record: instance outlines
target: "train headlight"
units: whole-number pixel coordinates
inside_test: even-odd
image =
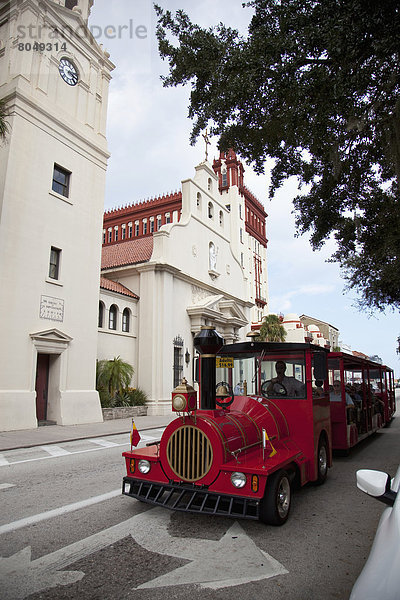
[[[240,472],[233,472],[231,476],[231,482],[234,487],[238,488],[242,488],[245,486],[247,479],[245,474]]]
[[[151,466],[150,462],[147,460],[146,460],[143,459],[138,461],[138,469],[142,474],[146,474],[149,473]]]
[[[185,397],[179,394],[173,396],[172,403],[173,409],[178,412],[182,412],[182,411],[186,410],[187,402]]]

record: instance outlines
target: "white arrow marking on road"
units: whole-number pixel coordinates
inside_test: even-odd
[[[288,572],[282,565],[268,554],[258,548],[236,521],[219,541],[200,539],[175,538],[168,534],[165,510],[158,508],[144,514],[142,519],[132,534],[137,543],[150,551],[186,559],[192,562],[139,586],[138,589],[171,586],[186,584],[198,584],[202,587],[216,589],[243,584],[252,581],[268,578]]]
[[[44,567],[37,566],[37,561],[31,561],[31,548],[28,546],[19,552],[7,558],[0,558],[0,581],[2,585],[2,597],[5,600],[19,600],[25,598],[33,593],[38,592],[61,585],[66,585],[74,583],[78,581],[84,577],[84,573],[80,571],[64,571],[60,572]],[[30,581],[23,581],[26,577]]]
[[[171,572],[139,586],[137,589],[186,584],[199,584],[203,587],[216,589],[268,578],[288,572],[281,564],[256,546],[238,523],[234,523],[219,541],[200,539],[175,538],[168,533],[167,529],[171,513],[164,509],[156,508],[135,516],[124,522],[31,562],[29,547],[8,558],[0,558],[0,572],[3,582],[3,600],[15,600],[25,598],[31,594],[48,588],[75,582],[84,577],[81,571],[60,571],[79,560],[100,550],[130,535],[147,550],[189,560],[190,563]]]

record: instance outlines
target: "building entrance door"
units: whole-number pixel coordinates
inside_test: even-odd
[[[37,357],[36,384],[35,388],[36,390],[36,414],[38,421],[45,421],[47,417],[48,384],[49,376],[49,354],[38,354]]]

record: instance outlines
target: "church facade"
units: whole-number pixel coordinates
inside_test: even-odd
[[[234,152],[230,149],[211,164],[206,159],[196,167],[194,177],[182,181],[180,192],[105,212],[103,224],[102,274],[99,313],[99,358],[112,358],[118,355],[135,367],[134,385],[146,390],[150,400],[149,414],[164,414],[170,412],[170,393],[183,376],[192,383],[195,378],[195,368],[193,338],[203,325],[215,327],[228,343],[244,339],[253,322],[259,322],[268,313],[267,294],[268,287],[266,261],[266,214],[262,205],[244,185],[243,177],[244,169]]]
[[[93,0],[9,0],[0,7],[0,97],[6,100],[10,130],[0,149],[0,350],[0,430],[30,429],[49,422],[65,425],[102,421],[102,412],[95,384],[96,358],[112,358],[119,355],[135,367],[134,384],[143,388],[150,398],[149,413],[162,414],[170,411],[170,391],[184,375],[190,381],[195,381],[193,336],[204,325],[214,325],[228,343],[244,338],[253,322],[259,322],[267,312],[266,215],[263,206],[244,185],[244,168],[233,151],[223,153],[211,164],[206,160],[197,166],[193,177],[182,181],[180,192],[103,214],[107,159],[106,124],[108,89],[114,64],[89,32],[88,20]]]
[[[97,350],[97,311],[105,180],[108,154],[105,134],[108,88],[113,66],[107,53],[96,43],[87,26],[92,0],[11,0],[2,4],[0,11],[0,97],[6,99],[10,131],[0,149],[0,363],[0,421],[2,430],[35,428],[41,421],[68,424],[102,421],[102,414],[98,395],[95,389],[95,369]]]

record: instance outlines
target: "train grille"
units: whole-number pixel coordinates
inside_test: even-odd
[[[205,434],[197,428],[190,425],[178,428],[171,436],[167,445],[167,458],[169,465],[173,471],[181,480],[191,482],[197,481],[206,475],[209,471],[211,467],[213,454],[211,443]]]

